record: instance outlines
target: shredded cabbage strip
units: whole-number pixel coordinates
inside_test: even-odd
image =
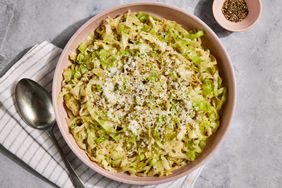
[[[196,159],[203,150],[209,137],[216,131],[220,123],[220,111],[226,99],[226,89],[223,85],[217,66],[217,62],[208,49],[204,49],[201,43],[201,37],[205,36],[203,30],[186,30],[176,22],[158,18],[143,12],[129,12],[113,19],[109,17],[91,34],[86,42],[80,44],[75,54],[70,54],[72,65],[64,70],[64,79],[61,93],[68,116],[67,120],[70,131],[80,148],[84,149],[90,159],[96,162],[105,169],[115,172],[123,172],[139,176],[162,176],[169,175],[175,170]]]

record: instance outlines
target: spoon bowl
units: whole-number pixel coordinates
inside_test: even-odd
[[[44,130],[50,128],[55,122],[55,116],[52,104],[52,102],[47,91],[40,86],[40,85],[33,81],[29,79],[23,79],[18,82],[15,89],[16,101],[16,102],[18,110],[19,111],[22,118],[26,123],[34,128]]]

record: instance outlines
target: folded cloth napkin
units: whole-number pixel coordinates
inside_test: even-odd
[[[62,50],[52,44],[45,41],[40,44],[36,45],[30,50],[16,63],[0,78],[0,143],[8,150],[14,154],[32,168],[58,186],[68,188],[73,187],[67,172],[59,154],[46,132],[34,129],[30,127],[21,119],[16,110],[14,100],[14,92],[15,84],[22,78],[29,78],[35,80],[49,92],[51,91],[52,81],[54,70]],[[103,188],[106,187],[113,188],[117,187],[121,188],[132,187],[141,187],[139,186],[134,186],[117,182],[104,177],[86,166],[72,153],[64,141],[57,128],[55,130],[55,134],[65,154],[77,173],[81,178],[87,187]],[[152,187],[162,188],[171,187],[179,187],[192,188],[201,171],[202,167],[187,176],[174,181],[158,185],[143,186],[147,188]]]

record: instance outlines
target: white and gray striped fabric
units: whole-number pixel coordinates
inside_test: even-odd
[[[36,130],[30,127],[23,122],[19,116],[14,105],[14,88],[16,83],[22,78],[29,78],[35,80],[51,93],[52,80],[55,67],[61,52],[61,49],[47,42],[43,42],[40,44],[36,45],[4,74],[0,79],[0,142],[6,149],[10,151],[32,168],[60,187],[71,188],[72,184],[68,176],[63,163],[57,151],[52,142],[44,131]],[[106,187],[113,188],[140,187],[142,186],[134,186],[113,181],[102,176],[89,168],[80,161],[70,150],[64,141],[57,128],[55,131],[56,136],[68,159],[87,187],[103,188]],[[147,188],[152,187],[164,188],[169,187],[180,187],[191,188],[200,174],[202,167],[189,175],[173,182],[157,185],[143,186]]]

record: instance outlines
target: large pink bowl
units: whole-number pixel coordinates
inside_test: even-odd
[[[54,75],[52,95],[56,118],[58,126],[66,142],[71,149],[84,163],[95,171],[111,179],[122,182],[132,184],[156,184],[174,180],[188,174],[200,166],[208,159],[218,146],[222,140],[229,126],[234,111],[236,95],[234,74],[230,59],[221,42],[212,30],[203,22],[198,18],[178,8],[167,5],[156,3],[137,3],[133,4],[128,4],[120,6],[107,10],[92,18],[83,25],[72,37],[67,44],[62,53],[58,62]],[[223,110],[221,124],[218,130],[210,139],[204,151],[195,161],[190,163],[179,169],[174,171],[171,175],[162,177],[141,177],[133,176],[123,173],[112,173],[102,168],[94,162],[89,159],[85,153],[76,143],[73,137],[69,132],[66,121],[67,115],[63,105],[62,101],[58,100],[58,96],[61,90],[63,75],[63,70],[71,64],[68,58],[68,55],[75,51],[79,44],[87,39],[89,33],[93,32],[98,25],[108,16],[115,17],[128,11],[130,9],[132,12],[137,11],[144,11],[167,19],[176,21],[185,28],[197,28],[205,30],[205,36],[203,39],[203,43],[206,48],[210,49],[212,53],[217,59],[221,75],[228,90],[228,98]]]

